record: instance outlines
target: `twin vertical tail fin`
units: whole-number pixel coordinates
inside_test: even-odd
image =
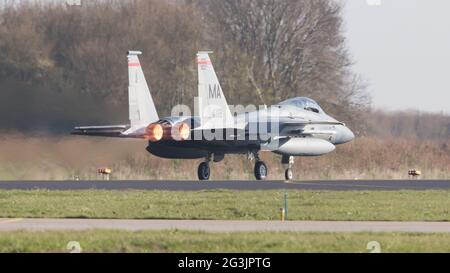
[[[209,56],[209,52],[199,52],[197,56],[199,83],[198,91],[199,93],[199,114],[202,128],[207,129],[234,128],[234,119],[231,113]],[[128,51],[128,57],[129,85],[129,116],[131,128],[137,128],[146,126],[159,120],[159,118],[152,98],[138,56],[142,54],[140,51]]]
[[[198,88],[199,96],[199,114],[201,122],[201,127],[205,129],[234,128],[234,120],[230,111],[226,100],[209,56],[209,52],[198,52],[197,57],[199,84]]]
[[[129,116],[131,127],[132,128],[147,126],[151,123],[158,121],[159,119],[154,103],[139,60],[138,56],[143,53],[139,51],[129,51],[127,56],[128,58],[129,86]]]

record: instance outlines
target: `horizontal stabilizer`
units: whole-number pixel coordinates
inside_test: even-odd
[[[130,128],[130,126],[128,125],[115,125],[111,126],[95,126],[75,127],[70,134],[77,135],[93,136],[114,137],[125,137],[122,132],[124,132]]]

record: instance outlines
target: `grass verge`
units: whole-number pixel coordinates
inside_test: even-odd
[[[284,191],[233,191],[223,190],[191,192],[143,191],[109,191],[95,190],[73,191],[58,191],[36,190],[29,191],[11,190],[0,190],[0,218],[100,218],[147,219],[206,219],[229,220],[275,220],[280,218],[280,209],[283,205]],[[290,220],[339,220],[354,221],[358,220],[403,221],[450,221],[450,191],[372,191],[342,192],[288,191],[288,216]]]
[[[353,252],[360,253],[369,252],[366,245],[372,241],[376,241],[380,244],[382,252],[450,252],[450,234],[381,233],[372,234],[366,233],[268,233],[210,233],[181,231],[177,230],[163,231],[130,232],[122,231],[99,231],[93,230],[80,232],[16,232],[0,233],[0,252],[68,252],[67,247],[68,243],[74,241],[79,242],[83,252],[190,252],[324,252]]]

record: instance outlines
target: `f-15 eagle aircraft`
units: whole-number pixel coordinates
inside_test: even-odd
[[[354,140],[354,134],[345,124],[327,115],[314,100],[303,97],[292,98],[273,106],[232,114],[212,65],[208,52],[197,53],[198,77],[199,77],[197,111],[196,115],[160,117],[158,115],[138,57],[142,53],[138,51],[128,51],[129,86],[129,116],[130,124],[126,125],[75,127],[71,134],[79,135],[142,139],[148,141],[147,151],[159,157],[173,159],[205,159],[198,167],[198,180],[210,180],[210,162],[221,162],[227,154],[242,154],[255,161],[254,174],[257,180],[265,180],[268,175],[268,168],[258,155],[262,151],[269,151],[282,155],[282,164],[286,167],[285,176],[286,180],[292,180],[294,156],[317,156],[326,154],[335,150],[335,145],[346,143]]]

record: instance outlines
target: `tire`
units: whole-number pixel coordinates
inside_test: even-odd
[[[257,161],[255,165],[254,172],[255,178],[258,180],[265,180],[267,177],[268,173],[268,169],[265,163],[261,161]]]
[[[210,179],[210,168],[208,162],[203,162],[199,165],[198,170],[198,179],[202,181],[205,181]]]
[[[287,168],[289,169],[286,169],[285,173],[285,177],[286,181],[292,181],[293,177],[293,172],[291,168]]]

